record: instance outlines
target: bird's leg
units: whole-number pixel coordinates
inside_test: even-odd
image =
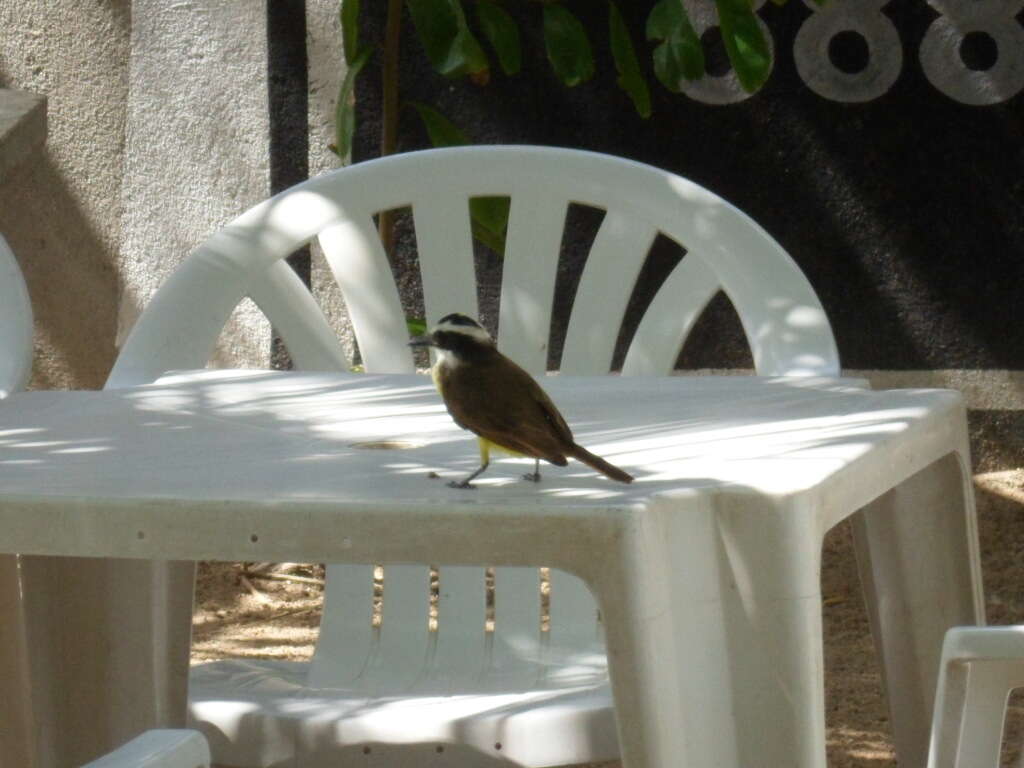
[[[531,473],[527,473],[523,475],[523,479],[533,482],[540,482],[541,476],[539,470],[539,459],[535,458],[535,470]]]
[[[489,467],[489,461],[485,461],[481,466],[462,481],[450,481],[447,485],[452,488],[471,489],[476,488],[470,482],[484,472]]]
[[[472,489],[471,481],[484,472],[489,467],[489,462],[490,444],[483,438],[478,436],[478,445],[481,464],[479,468],[462,481],[449,481],[448,486],[454,488]]]

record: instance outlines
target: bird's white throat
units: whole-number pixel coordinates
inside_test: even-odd
[[[462,364],[462,360],[450,350],[435,348],[436,356],[435,368],[443,368],[453,369]]]

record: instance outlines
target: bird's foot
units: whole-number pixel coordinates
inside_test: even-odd
[[[532,482],[536,483],[541,480],[541,474],[538,472],[530,472],[522,475],[522,479]]]
[[[468,481],[448,481],[447,486],[451,488],[464,489],[476,489],[476,486],[472,484]]]

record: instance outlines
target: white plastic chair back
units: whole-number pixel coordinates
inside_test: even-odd
[[[568,204],[575,202],[607,211],[578,288],[561,367],[564,372],[607,372],[617,329],[644,256],[659,231],[688,249],[688,255],[663,285],[631,345],[623,372],[668,374],[695,318],[719,288],[729,296],[739,315],[760,375],[839,375],[838,355],[827,319],[814,292],[789,255],[750,218],[714,194],[681,177],[642,164],[589,152],[551,148],[489,146],[452,148],[402,154],[354,165],[304,182],[252,208],[210,238],[166,281],[137,323],[118,358],[108,387],[151,381],[170,368],[203,367],[230,312],[248,294],[275,323],[299,368],[336,369],[346,366],[341,349],[312,299],[281,259],[317,236],[342,289],[367,371],[412,371],[407,331],[397,291],[371,217],[381,210],[412,207],[427,317],[435,319],[452,310],[476,315],[477,308],[468,199],[507,196],[512,200],[504,267],[499,323],[502,348],[531,372],[543,372],[558,252]]]
[[[600,208],[605,214],[583,271],[569,321],[560,369],[567,374],[609,373],[618,332],[637,277],[655,237],[661,232],[688,251],[660,288],[629,345],[622,373],[668,375],[692,326],[716,291],[724,290],[736,308],[760,375],[839,375],[838,353],[822,307],[800,270],[779,245],[746,215],[705,189],[681,177],[639,163],[583,151],[536,147],[486,146],[423,151],[361,163],[309,180],[254,207],[211,237],[170,278],[143,312],[118,359],[107,386],[125,386],[154,380],[167,370],[204,367],[230,311],[247,294],[270,317],[299,369],[343,370],[344,353],[314,302],[282,258],[317,236],[347,305],[367,372],[413,372],[414,365],[399,295],[372,218],[381,211],[411,206],[428,323],[454,311],[478,314],[469,203],[475,197],[510,197],[511,205],[503,267],[498,342],[503,351],[537,376],[545,372],[557,265],[568,208],[573,203]],[[372,572],[365,566],[331,566],[319,641],[306,683],[313,688],[347,688],[354,698],[571,689],[584,692],[573,705],[561,699],[550,706],[579,712],[572,727],[605,735],[574,738],[567,733],[544,739],[536,732],[517,753],[510,744],[502,754],[525,765],[553,765],[615,756],[612,721],[592,716],[592,710],[611,707],[606,688],[599,703],[581,701],[607,683],[601,628],[594,601],[580,579],[556,571],[550,578],[550,631],[540,628],[541,599],[536,568],[497,568],[493,633],[485,631],[484,569],[441,566],[438,631],[428,631],[427,602],[430,552],[423,552],[423,564],[385,568],[382,626],[371,626]],[[394,720],[395,740],[406,740],[410,718]],[[472,732],[468,711],[455,714],[464,733]],[[511,709],[487,728],[508,727]]]
[[[5,239],[0,234],[0,399],[25,387],[31,372],[33,341],[32,337],[33,319],[29,295],[19,266]]]
[[[1024,625],[999,627],[956,627],[948,631],[943,646],[932,726],[928,768],[999,768],[1008,695],[1016,688],[1024,687]]]
[[[205,738],[197,730],[181,730],[153,730],[147,731],[109,754],[87,764],[82,768],[210,768],[210,752]]]

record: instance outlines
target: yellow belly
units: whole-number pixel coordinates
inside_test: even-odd
[[[478,436],[478,440],[481,462],[486,464],[489,460],[490,452],[492,449],[506,454],[511,456],[518,457],[530,458],[528,455],[505,447],[491,441],[483,437]]]

